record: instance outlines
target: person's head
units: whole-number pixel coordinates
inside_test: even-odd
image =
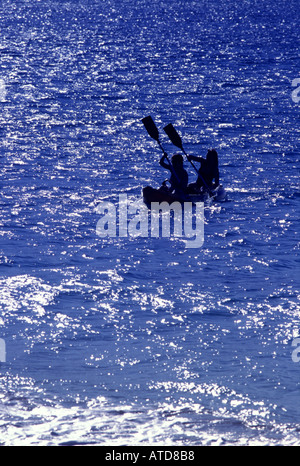
[[[183,167],[183,159],[182,155],[177,153],[173,155],[171,160],[174,167],[175,168],[179,168]]]
[[[218,155],[215,149],[211,149],[207,151],[206,159],[209,165],[213,165],[217,166],[218,164]]]

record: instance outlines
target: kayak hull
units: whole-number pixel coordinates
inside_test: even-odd
[[[223,186],[219,185],[217,188],[212,191],[211,195],[207,191],[199,194],[179,195],[169,193],[167,190],[161,189],[156,189],[150,186],[143,188],[143,198],[146,205],[149,205],[153,202],[166,202],[170,203],[174,202],[178,202],[182,203],[186,202],[190,202],[194,203],[199,202],[204,202],[204,203],[208,201],[219,202],[226,200],[226,192]]]

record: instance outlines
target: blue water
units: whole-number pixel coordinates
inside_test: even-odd
[[[66,443],[108,445],[300,445],[300,363],[292,361],[293,339],[300,335],[299,278],[299,123],[300,103],[292,97],[292,81],[299,77],[299,2],[292,0],[274,3],[270,0],[161,1],[131,0],[3,1],[0,8],[1,52],[0,121],[1,146],[0,159],[0,337],[6,345],[6,361],[0,364],[0,443],[4,445],[60,445]],[[205,156],[207,149],[214,146],[219,153],[221,181],[229,194],[226,202],[205,207],[205,238],[202,248],[189,249],[177,238],[101,238],[95,233],[99,216],[95,209],[101,201],[115,202],[119,194],[127,194],[131,203],[139,201],[143,185],[157,186],[168,175],[159,165],[160,149],[147,133],[140,120],[151,113],[160,130],[171,121],[178,128],[188,153]],[[162,131],[161,139],[169,155],[175,150]],[[190,166],[186,163],[191,182],[196,178]]]

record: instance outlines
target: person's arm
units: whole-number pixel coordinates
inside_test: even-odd
[[[162,155],[164,156],[160,159],[160,165],[164,168],[170,170],[171,170],[169,163],[166,163],[165,161],[166,155]]]
[[[183,188],[186,189],[188,185],[188,174],[185,170],[184,172],[183,181]]]

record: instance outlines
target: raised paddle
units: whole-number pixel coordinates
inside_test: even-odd
[[[212,191],[211,190],[194,164],[189,158],[187,153],[186,152],[183,147],[182,141],[180,136],[172,124],[171,123],[164,127],[164,130],[174,145],[182,150],[193,167],[198,175],[201,179],[204,185],[211,195],[213,195]]]
[[[148,116],[144,118],[143,117],[142,121],[150,137],[157,141],[165,157],[168,162],[171,171],[176,178],[180,185],[180,181],[169,159],[167,154],[164,149],[160,141],[159,137],[159,133],[158,129],[151,116]]]
[[[147,131],[151,138],[158,142],[159,145],[170,165],[171,165],[170,160],[169,162],[168,156],[161,144],[159,137],[159,133],[158,129],[153,120],[151,116],[148,116],[144,118],[143,117],[142,121]]]

